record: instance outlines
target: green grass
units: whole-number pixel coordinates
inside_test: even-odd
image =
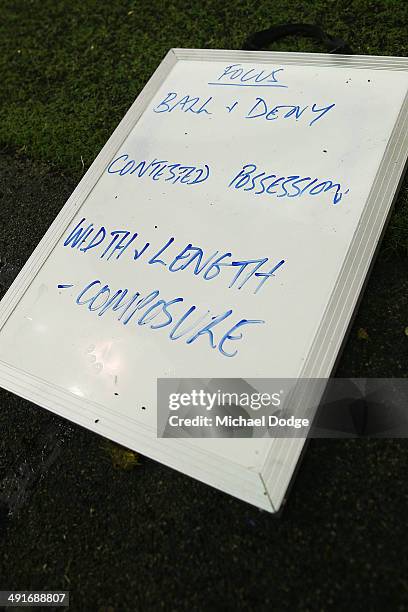
[[[159,62],[171,47],[221,48],[240,48],[249,34],[274,24],[293,22],[318,23],[330,34],[344,38],[357,54],[394,55],[408,55],[406,3],[402,0],[338,0],[294,2],[282,0],[259,2],[243,0],[228,2],[221,0],[206,0],[188,3],[184,0],[108,1],[82,0],[3,0],[0,7],[0,146],[22,153],[35,160],[45,161],[79,179],[83,171],[83,164],[88,167]],[[408,193],[406,187],[391,222],[383,252],[408,252]],[[270,47],[275,50],[308,51],[326,51],[312,40],[289,38]]]

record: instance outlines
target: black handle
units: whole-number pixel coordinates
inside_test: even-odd
[[[352,54],[353,52],[350,46],[342,39],[333,37],[327,34],[319,26],[308,24],[285,24],[270,27],[271,28],[257,32],[249,36],[245,41],[243,47],[244,50],[261,50],[270,43],[287,36],[292,35],[301,35],[314,38],[324,44],[330,53]]]

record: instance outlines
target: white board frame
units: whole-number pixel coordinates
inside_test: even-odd
[[[200,449],[191,447],[182,440],[156,439],[151,430],[94,402],[78,397],[67,391],[0,360],[0,386],[36,404],[113,440],[270,512],[275,512],[281,507],[305,441],[301,439],[273,439],[263,467],[258,473],[245,469],[231,461],[224,460],[221,467],[219,457]],[[103,148],[46,233],[0,303],[0,331],[77,213],[112,158],[135,125],[174,65],[179,61],[217,61],[305,66],[346,67],[350,69],[362,69],[404,71],[408,70],[408,59],[395,57],[363,56],[223,50],[171,49],[135,101]],[[328,378],[332,371],[358,300],[405,171],[408,145],[408,96],[406,96],[385,151],[371,190],[313,344],[305,362],[301,378]],[[94,422],[102,413],[104,417],[96,427]]]

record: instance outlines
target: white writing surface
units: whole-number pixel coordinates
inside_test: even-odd
[[[24,293],[0,332],[0,359],[78,397],[104,407],[115,417],[138,423],[155,437],[157,377],[228,378],[301,377],[307,357],[346,257],[408,88],[406,72],[359,68],[280,64],[277,57],[273,63],[229,61],[179,61],[173,65],[122,142],[109,152],[89,194],[64,228],[54,248]],[[252,470],[259,470],[269,447],[268,440],[205,440],[185,442]],[[98,432],[98,422],[88,424]]]

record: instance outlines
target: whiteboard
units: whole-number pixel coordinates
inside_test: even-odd
[[[156,435],[156,378],[282,378],[329,377],[338,354],[405,168],[407,145],[407,60],[399,58],[265,52],[171,49],[72,194],[0,304],[0,383],[3,387],[81,425],[272,513],[280,509],[305,441],[300,439],[158,439]],[[124,324],[110,309],[101,316],[88,308],[86,299],[103,287],[147,298],[172,301],[173,325],[189,312],[196,327],[189,333],[171,335],[169,325]],[[213,317],[221,319],[213,329],[214,348],[209,333],[195,333]],[[239,340],[227,335],[241,321]],[[194,251],[197,256],[194,265],[183,266]]]

